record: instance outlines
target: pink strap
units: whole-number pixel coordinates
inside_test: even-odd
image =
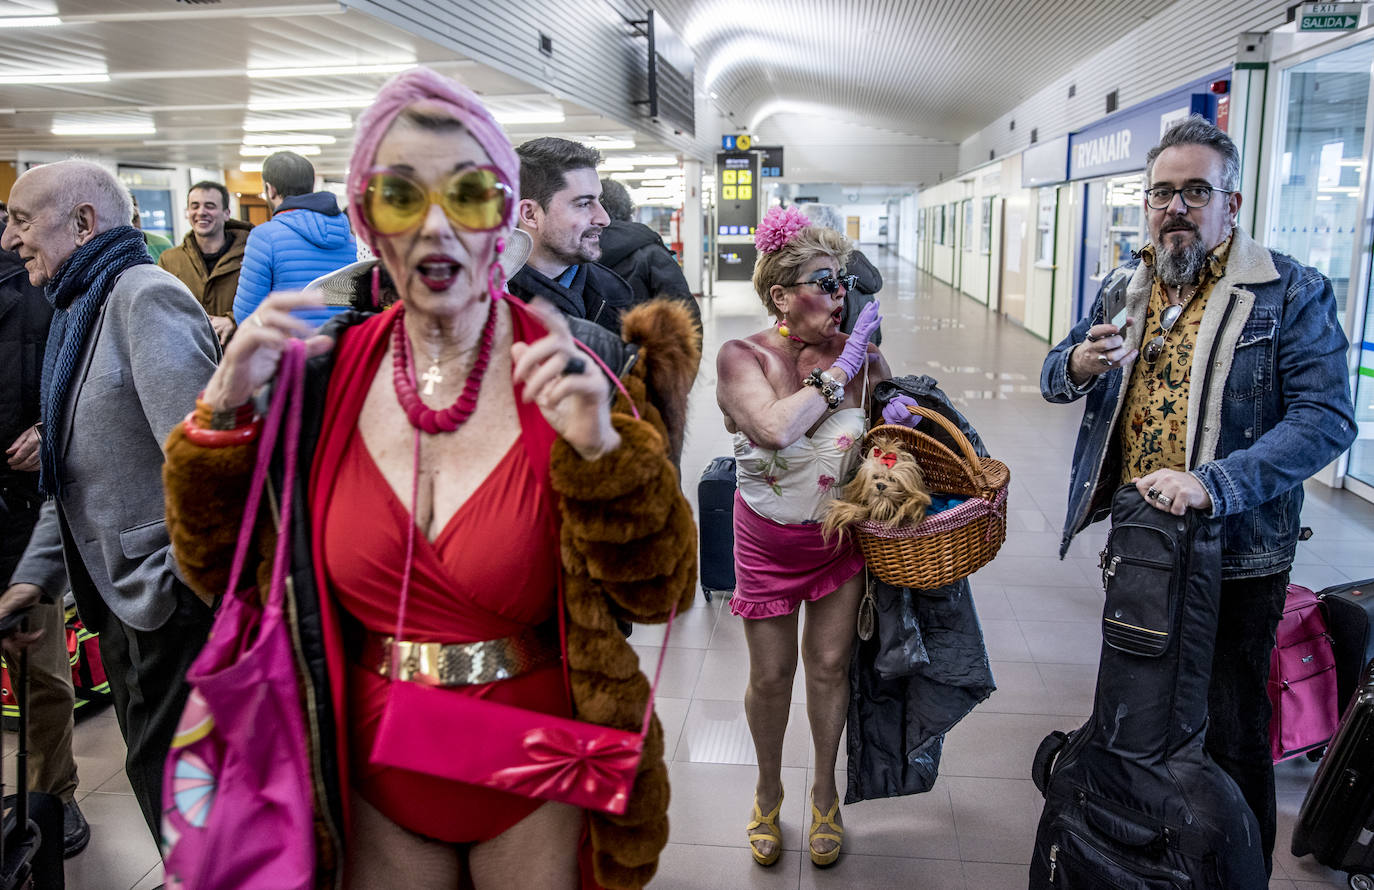
[[[677,609],[676,601],[671,608],[668,620],[665,626],[665,632],[660,654],[651,687],[641,728],[641,737],[646,738],[650,727],[656,691],[659,684],[668,642]]]
[[[227,593],[236,596],[248,549],[253,538],[262,493],[266,486],[269,467],[284,413],[287,420],[283,488],[278,520],[278,534],[268,603],[280,603],[289,559],[290,519],[299,443],[301,401],[303,396],[305,346],[301,340],[291,339],[283,353],[258,449],[256,461],[233,558]],[[286,413],[287,401],[293,402],[291,411]]]

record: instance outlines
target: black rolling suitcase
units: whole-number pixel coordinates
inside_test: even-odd
[[[1374,670],[1368,670],[1345,712],[1303,802],[1293,834],[1291,849],[1295,856],[1312,854],[1321,864],[1348,872],[1350,887],[1360,890],[1374,889]]]
[[[1366,667],[1374,657],[1374,579],[1325,588],[1318,595],[1323,604],[1336,661],[1338,713],[1343,713],[1346,705],[1352,698]]]
[[[0,819],[0,890],[64,890],[63,851],[63,807],[58,798],[49,794],[28,792],[26,771],[28,753],[27,730],[28,692],[27,653],[21,653],[10,661],[18,706],[18,748],[15,760],[17,791],[12,795],[4,795],[4,767],[0,757],[0,799],[3,803]],[[0,639],[7,637],[20,627],[20,621],[11,621],[0,627]]]
[[[711,601],[713,591],[731,591],[735,588],[733,513],[736,488],[736,463],[734,457],[717,457],[710,462],[701,475],[698,491],[699,521],[699,577],[707,602]]]

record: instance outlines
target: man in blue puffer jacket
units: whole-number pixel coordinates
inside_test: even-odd
[[[273,209],[273,219],[254,228],[248,237],[233,308],[236,323],[241,324],[272,291],[301,289],[316,278],[357,261],[356,244],[348,221],[331,192],[313,192],[315,173],[313,165],[305,158],[288,150],[272,154],[265,160],[262,171],[266,198]],[[325,309],[301,311],[301,317],[317,327],[345,307],[330,307]]]

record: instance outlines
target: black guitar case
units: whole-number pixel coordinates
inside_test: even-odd
[[[1036,755],[1032,776],[1047,800],[1038,826],[1029,889],[1067,888],[1071,890],[1261,890],[1268,886],[1257,823],[1235,783],[1204,751],[1208,690],[1217,623],[1220,582],[1220,523],[1190,511],[1178,518],[1152,506],[1129,484],[1114,494],[1112,526],[1102,557],[1105,597],[1102,650],[1092,716],[1078,731],[1047,736]]]

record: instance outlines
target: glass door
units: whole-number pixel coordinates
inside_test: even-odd
[[[1367,261],[1359,239],[1367,165],[1366,136],[1374,52],[1374,42],[1365,42],[1293,66],[1283,72],[1279,141],[1273,161],[1271,209],[1267,224],[1267,245],[1321,271],[1331,280],[1342,326],[1360,354],[1359,372],[1355,379],[1355,408],[1361,436],[1351,448],[1346,473],[1352,478],[1374,487],[1374,343],[1374,323],[1367,294],[1352,293],[1352,280],[1360,281],[1360,264]],[[1352,298],[1366,310],[1348,308]]]

